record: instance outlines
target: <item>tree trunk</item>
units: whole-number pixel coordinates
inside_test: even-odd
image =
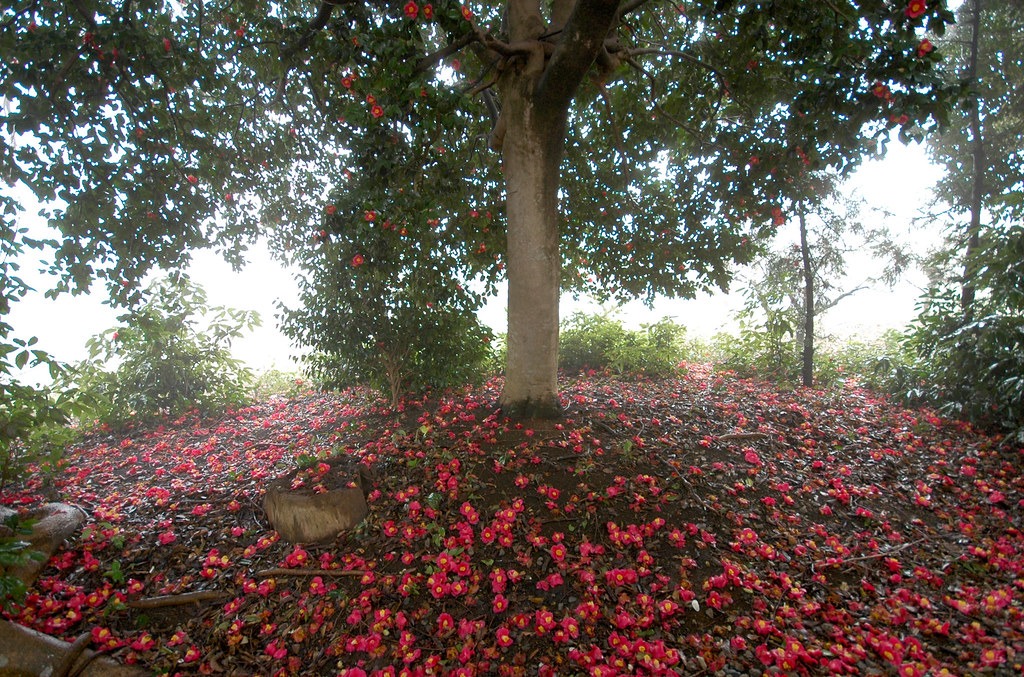
[[[564,149],[565,115],[538,110],[531,96],[532,77],[517,75],[502,90],[503,115],[506,124],[503,148],[503,168],[506,184],[507,214],[508,325],[506,379],[501,399],[502,410],[507,415],[519,418],[553,418],[561,415],[557,381],[560,269],[559,235],[557,198],[560,163]]]
[[[560,276],[558,193],[568,111],[580,83],[592,66],[617,17],[619,0],[557,0],[554,20],[566,23],[548,37],[540,0],[509,0],[507,16],[510,45],[516,45],[517,57],[508,62],[498,83],[502,107],[497,127],[504,130],[501,141],[506,189],[508,304],[508,326],[506,380],[500,403],[504,414],[518,418],[558,418],[562,412],[558,396],[557,373]]]
[[[814,292],[814,273],[811,260],[807,233],[806,218],[803,202],[798,202],[798,211],[802,265],[802,274],[804,281],[804,317],[801,377],[803,386],[808,387],[813,386],[815,301]]]
[[[980,109],[981,97],[976,93],[969,111],[969,126],[971,137],[971,152],[973,164],[970,206],[970,221],[966,246],[962,287],[961,292],[961,307],[964,325],[973,321],[976,290],[973,278],[977,267],[975,259],[980,244],[982,203],[985,193],[986,153],[982,134]],[[980,87],[978,73],[979,47],[981,24],[982,0],[973,0],[972,7],[971,28],[972,32],[967,77],[971,87]]]

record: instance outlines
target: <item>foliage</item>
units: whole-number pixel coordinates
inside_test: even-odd
[[[799,356],[793,340],[793,327],[781,313],[775,312],[765,318],[758,324],[751,324],[745,321],[740,321],[738,335],[718,332],[710,341],[709,352],[713,363],[742,377],[755,377],[772,380],[778,383],[793,383],[799,371]]]
[[[448,280],[432,287],[421,276],[397,281],[378,250],[354,255],[343,245],[332,244],[324,255],[327,263],[314,269],[311,278],[301,282],[300,307],[284,313],[283,331],[297,344],[313,349],[304,359],[310,376],[324,388],[342,388],[363,383],[388,394],[392,407],[397,407],[401,395],[428,387],[448,387],[479,381],[489,355],[490,333],[470,311],[476,299]],[[335,256],[350,258],[349,266],[335,265]],[[357,264],[350,261],[355,256],[361,256]]]
[[[926,383],[912,393],[948,414],[1007,429],[1024,439],[1024,339],[1024,226],[988,227],[976,253],[974,287],[982,291],[973,303],[973,319],[965,323],[962,313],[960,290],[955,279],[933,285],[921,300],[918,317],[908,333],[907,344],[917,358],[917,366]]]
[[[938,44],[948,55],[941,69],[948,80],[964,80],[966,87],[959,105],[952,109],[950,124],[928,139],[928,149],[934,162],[946,170],[936,190],[938,199],[957,219],[954,229],[961,239],[974,199],[976,175],[980,174],[983,188],[980,196],[986,209],[995,217],[1019,221],[1024,215],[1024,202],[1020,189],[1024,174],[1024,95],[1018,84],[1024,80],[1024,9],[1019,2],[978,2],[967,0],[958,10],[958,22]],[[976,12],[977,16],[978,48],[972,64],[971,50]],[[980,159],[974,156],[980,144],[982,154]]]
[[[62,374],[63,367],[41,348],[36,337],[22,338],[15,335],[14,328],[6,321],[12,306],[32,290],[19,275],[21,257],[31,251],[42,250],[53,243],[30,237],[28,229],[15,225],[15,217],[19,208],[4,198],[0,203],[5,203],[3,219],[0,225],[0,493],[9,481],[24,473],[31,463],[55,463],[62,451],[63,425],[72,406],[73,392],[60,392],[50,388],[22,383],[25,368],[46,368],[52,378]]]
[[[303,378],[302,374],[296,371],[283,371],[275,368],[271,368],[256,375],[252,383],[253,401],[265,401],[271,397],[278,396],[288,398],[295,397],[312,388],[313,384]]]
[[[685,328],[666,318],[655,323],[642,325],[639,330],[629,330],[622,323],[606,314],[585,314],[577,311],[564,323],[560,331],[559,367],[571,375],[586,370],[609,371],[616,374],[642,374],[663,378],[675,373],[678,365],[685,357]]]
[[[24,602],[27,589],[21,578],[6,573],[27,563],[31,560],[38,560],[42,558],[42,554],[28,549],[29,543],[20,538],[31,533],[31,522],[21,520],[16,514],[7,518],[0,527],[0,607],[7,612],[13,612],[16,606]]]
[[[218,9],[198,0],[178,3],[172,13],[158,3],[42,3],[20,0],[2,8],[0,94],[5,100],[5,170],[48,204],[63,235],[57,263],[66,290],[101,278],[117,298],[139,300],[138,282],[153,266],[179,267],[196,247],[217,246],[237,261],[247,240],[265,234],[281,258],[296,258],[312,271],[323,262],[308,262],[313,234],[365,233],[359,215],[371,211],[402,234],[403,260],[383,269],[394,288],[411,279],[492,282],[507,271],[509,281],[533,281],[530,265],[542,270],[544,283],[616,297],[678,295],[728,285],[732,261],[749,262],[754,238],[770,232],[785,212],[785,185],[803,166],[851,168],[865,148],[897,129],[903,138],[917,137],[943,117],[946,93],[933,72],[940,53],[921,49],[923,31],[941,32],[953,18],[944,1],[884,0],[842,5],[791,0],[747,3],[695,0],[680,4],[594,0],[516,3],[237,2]],[[517,315],[510,323],[509,359],[524,369],[555,367],[530,341],[556,335],[558,312],[549,312],[551,325],[533,333]],[[509,253],[535,223],[551,241],[518,259]],[[542,300],[522,290],[516,308],[536,311]],[[523,216],[543,196],[547,202],[539,220]],[[508,125],[529,124],[529,135],[502,134]],[[526,168],[522,190],[504,184]],[[489,212],[494,223],[483,228],[473,215]],[[330,295],[329,277],[312,292]],[[329,340],[333,334],[314,328],[308,334]],[[523,105],[536,107],[537,116],[519,115]],[[559,290],[543,288],[545,306]],[[349,257],[327,259],[343,267]]]
[[[85,419],[93,418],[108,424],[121,425],[132,419],[147,420],[166,415],[174,416],[194,409],[208,414],[246,401],[252,373],[230,354],[231,342],[259,324],[257,313],[221,307],[208,308],[205,290],[182,277],[174,276],[156,281],[147,289],[148,299],[137,308],[118,317],[119,326],[91,338],[87,343],[91,357],[68,372],[68,380],[76,384],[88,399]]]
[[[1021,36],[1024,32],[1024,8],[1018,3],[965,2],[960,11],[961,23],[950,37],[949,77],[964,80],[968,87],[953,124],[929,144],[933,158],[947,169],[937,191],[948,220],[946,246],[934,256],[931,286],[922,298],[917,319],[908,336],[908,345],[916,355],[915,368],[926,382],[912,393],[947,412],[986,424],[997,425],[1024,437],[1024,360],[1021,349],[1024,332],[1024,302],[1022,298],[1024,238],[1021,222],[1024,211],[1020,188],[1024,175],[1024,157],[1021,152],[1024,129],[1024,98],[1019,84],[1024,70]]]
[[[884,225],[865,225],[870,220],[862,215],[863,200],[842,195],[838,175],[822,172],[806,174],[789,192],[797,214],[797,232],[781,231],[776,241],[745,275],[745,305],[739,316],[747,322],[746,331],[756,331],[757,325],[766,335],[761,339],[752,336],[744,337],[748,350],[759,349],[753,344],[759,342],[766,353],[762,365],[776,376],[787,380],[798,376],[804,386],[812,386],[816,367],[814,361],[817,343],[822,339],[819,321],[822,315],[870,283],[894,284],[912,260],[911,255],[894,240]],[[868,256],[884,265],[879,275],[851,282],[847,273],[847,261],[852,256]],[[797,358],[794,364],[786,351],[792,351]],[[784,372],[791,368],[797,369],[792,375]],[[873,218],[878,219],[885,215],[876,213]]]

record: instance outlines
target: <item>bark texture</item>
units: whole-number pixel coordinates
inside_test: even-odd
[[[545,25],[538,0],[509,0],[509,40],[520,52],[509,61],[498,84],[501,99],[502,157],[506,186],[508,229],[508,326],[506,380],[500,403],[504,414],[519,418],[553,418],[561,415],[557,379],[560,272],[558,190],[569,108],[580,82],[593,65],[615,21],[619,0],[576,0],[570,13],[564,0],[557,4],[554,20],[560,31]]]

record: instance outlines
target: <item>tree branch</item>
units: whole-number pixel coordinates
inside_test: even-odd
[[[637,56],[654,55],[670,56],[680,58],[701,68],[715,75],[720,81],[724,81],[724,77],[719,70],[696,57],[688,53],[677,50],[657,48],[642,48],[644,49],[625,50],[630,58]]]
[[[650,0],[628,0],[619,10],[618,16],[623,17],[631,13],[646,4]]]
[[[480,36],[476,33],[468,33],[458,40],[437,51],[420,58],[416,65],[416,70],[420,72],[429,68],[449,56],[461,50],[473,42],[479,40]]]
[[[567,107],[580,83],[594,62],[598,54],[604,47],[604,42],[614,25],[619,8],[619,0],[577,0],[575,7],[567,22],[536,90],[537,98],[546,102],[557,110],[563,110]]]

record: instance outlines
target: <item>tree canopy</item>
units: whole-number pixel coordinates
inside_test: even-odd
[[[416,304],[471,309],[503,274],[509,281],[508,362],[503,406],[526,415],[557,412],[558,293],[563,287],[612,296],[692,295],[698,289],[728,285],[731,262],[751,260],[756,240],[787,219],[787,186],[808,168],[847,169],[897,129],[904,138],[917,136],[941,119],[946,93],[933,67],[939,57],[924,31],[940,34],[953,17],[942,0],[775,1],[523,0],[489,3],[235,1],[230,3],[79,0],[62,4],[23,0],[6,4],[0,15],[0,94],[4,102],[3,171],[8,182],[22,182],[53,207],[49,215],[63,236],[56,259],[62,290],[83,288],[98,277],[119,300],[137,300],[137,281],[153,267],[180,267],[195,248],[213,246],[240,263],[246,243],[265,235],[279,254],[312,270],[326,266],[391,277],[395,288],[416,289]],[[4,195],[10,222],[15,200]]]

